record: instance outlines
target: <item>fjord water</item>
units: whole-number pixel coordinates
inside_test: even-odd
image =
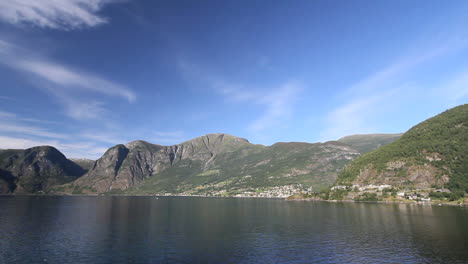
[[[468,209],[459,207],[425,206],[396,204],[303,202],[290,202],[278,199],[211,198],[190,197],[84,197],[6,196],[0,198],[0,263],[468,263]]]

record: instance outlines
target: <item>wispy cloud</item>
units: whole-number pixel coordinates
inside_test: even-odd
[[[439,47],[415,52],[416,55],[404,57],[387,67],[368,76],[362,80],[356,83],[351,85],[342,93],[341,98],[347,98],[344,102],[340,104],[328,113],[325,118],[325,128],[320,132],[321,140],[333,140],[350,134],[367,133],[375,133],[378,128],[373,125],[376,120],[397,109],[405,102],[417,102],[423,100],[427,100],[431,96],[439,101],[450,98],[460,98],[467,95],[468,74],[462,74],[451,80],[445,80],[443,87],[425,87],[425,89],[418,89],[417,80],[412,79],[412,73],[433,60],[439,57],[461,49],[463,46],[458,42],[452,45],[446,43]],[[449,87],[452,91],[448,92]]]
[[[179,60],[178,65],[183,75],[189,80],[196,79],[207,84],[210,89],[223,96],[229,101],[239,103],[248,103],[263,106],[264,109],[260,116],[247,125],[249,131],[255,133],[260,132],[265,129],[274,127],[285,123],[293,111],[295,102],[299,94],[302,90],[302,86],[299,82],[293,81],[286,82],[276,86],[260,90],[253,87],[235,82],[225,80],[205,71],[196,65],[183,60]]]
[[[466,103],[466,101],[462,101],[468,97],[468,69],[465,70],[450,77],[450,79],[446,80],[432,91],[434,96],[438,98],[443,99],[451,106],[455,106],[462,103]]]
[[[52,146],[56,148],[63,153],[64,153],[67,158],[83,158],[96,159],[102,156],[102,154],[108,149],[105,147],[100,147],[92,143],[84,142],[64,143],[58,140],[45,139],[31,139],[26,137],[20,136],[0,136],[0,149],[25,149],[38,146]]]
[[[165,145],[169,145],[182,143],[182,142],[187,140],[187,139],[183,131],[154,131],[156,132],[152,132],[152,135],[150,139],[152,143]]]
[[[123,86],[101,78],[88,73],[81,72],[62,65],[57,64],[44,60],[34,60],[22,59],[22,60],[11,63],[11,65],[23,71],[29,72],[50,82],[56,84],[65,89],[78,89],[91,91],[113,96],[119,96],[124,98],[131,102],[135,101],[136,96],[132,91]]]
[[[6,96],[0,96],[0,100],[12,101],[16,101],[16,100],[10,97]]]
[[[117,144],[122,144],[126,142],[128,140],[119,137],[110,133],[97,133],[94,131],[93,133],[89,132],[81,133],[80,136],[81,137],[95,141],[112,144],[114,145]]]
[[[375,133],[377,128],[369,121],[381,114],[381,110],[390,101],[395,105],[396,101],[392,100],[398,93],[401,89],[395,88],[395,89],[378,93],[374,93],[368,96],[358,96],[334,109],[325,116],[325,129],[321,131],[321,135],[320,136],[322,141],[335,140],[347,135],[365,133]]]
[[[31,125],[30,123],[40,124],[48,121],[43,121],[39,119],[24,117],[21,115],[5,111],[0,111],[0,149],[9,149],[7,148],[21,149],[44,145],[54,146],[61,151],[68,157],[83,158],[90,158],[95,159],[101,156],[111,144],[115,144],[125,142],[115,138],[111,140],[110,133],[107,135],[96,133],[81,133],[79,132],[67,134],[54,132],[48,123],[48,128],[41,127],[40,125]]]
[[[294,108],[294,104],[297,99],[298,94],[302,91],[302,87],[298,82],[290,81],[268,90],[268,92],[262,91],[255,91],[244,86],[222,82],[218,82],[212,83],[213,89],[224,96],[229,100],[235,102],[243,102],[256,104],[264,107],[263,111],[258,118],[253,121],[247,126],[249,131],[255,133],[260,132],[268,128],[274,127],[285,122],[292,113]]]
[[[16,25],[32,25],[44,28],[48,28],[64,30],[71,30],[86,27],[93,27],[107,22],[107,19],[98,14],[105,4],[116,1],[102,0],[8,0],[4,1],[0,1],[0,19],[8,23]]]
[[[94,75],[89,73],[71,68],[61,64],[55,63],[45,58],[39,56],[24,48],[12,44],[4,40],[0,40],[0,55],[2,59],[2,63],[12,68],[28,73],[30,73],[51,83],[63,89],[91,91],[113,96],[118,96],[124,98],[130,102],[135,101],[136,97],[134,92],[124,86]]]
[[[43,121],[37,119],[25,117],[11,112],[0,111],[0,149],[6,149],[10,148],[17,149],[21,149],[44,145],[48,145],[53,146],[68,154],[74,153],[79,154],[75,151],[82,151],[81,157],[95,157],[97,153],[86,154],[86,152],[96,148],[93,142],[73,142],[77,138],[70,135],[53,132],[49,129],[34,125],[30,125],[31,122],[38,123]]]
[[[17,115],[17,114],[10,112],[0,110],[0,121],[3,120],[15,120],[28,122],[35,123],[55,124],[57,124],[57,122],[47,120],[43,120],[35,118],[23,117]]]
[[[58,138],[63,139],[68,137],[67,135],[58,133],[51,132],[48,130],[41,127],[29,125],[24,122],[40,122],[40,120],[21,117],[14,113],[4,111],[0,111],[0,132],[7,133],[11,133],[27,135],[39,137],[52,138]]]
[[[15,118],[16,116],[16,114],[10,112],[0,111],[0,119],[3,118]]]
[[[23,125],[13,124],[6,122],[1,122],[0,120],[0,132],[4,132],[17,133],[26,134],[39,137],[56,138],[66,138],[69,136],[62,134],[58,133],[50,132],[47,130],[40,127],[32,126],[27,126]]]
[[[260,104],[265,106],[265,110],[263,114],[257,119],[252,122],[248,127],[252,132],[259,132],[271,127],[273,127],[284,121],[291,116],[298,93],[302,90],[301,86],[297,83],[293,82],[289,82],[272,91],[269,95],[261,95],[256,98],[256,103]]]
[[[0,39],[0,53],[1,63],[9,67],[30,75],[44,82],[35,82],[41,88],[51,93],[61,104],[65,106],[66,112],[70,117],[80,120],[85,119],[91,119],[100,117],[105,111],[103,103],[96,100],[87,100],[87,103],[80,100],[70,92],[95,93],[111,96],[121,97],[131,103],[136,100],[136,94],[130,89],[124,86],[87,72],[75,69],[49,60],[39,56],[26,49],[14,45],[6,41]]]
[[[17,137],[4,136],[0,136],[0,148],[3,149],[21,149],[30,148],[35,146],[48,145],[54,145],[55,141],[41,140],[33,140],[25,138]]]

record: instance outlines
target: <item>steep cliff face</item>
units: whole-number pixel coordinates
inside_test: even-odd
[[[63,184],[74,180],[84,174],[84,170],[79,166],[66,158],[61,152],[54,148],[49,146],[32,147],[25,150],[0,150],[0,193],[7,194],[35,193],[48,190],[55,185]]]
[[[165,193],[163,192],[200,194],[209,191],[234,190],[260,187],[277,186],[300,183],[322,187],[331,185],[335,180],[338,173],[345,163],[357,157],[359,153],[354,149],[343,143],[333,142],[311,144],[307,143],[278,143],[269,147],[251,144],[245,139],[225,134],[209,134],[172,146],[161,146],[142,141],[134,141],[124,145],[118,145],[108,150],[87,174],[76,181],[63,187],[60,191],[79,193],[101,193],[123,191],[127,193],[138,194]]]
[[[413,127],[397,141],[361,156],[344,169],[338,180],[338,184],[389,184],[393,186],[403,187],[426,188],[433,186],[444,186],[452,190],[468,192],[468,103],[448,110]]]
[[[164,146],[153,144],[139,140],[128,143],[125,145],[118,145],[110,149],[97,161],[92,169],[83,177],[78,180],[71,186],[66,186],[82,193],[99,193],[108,192],[114,190],[123,190],[137,185],[145,179],[173,167],[178,167],[181,162],[188,160],[192,162],[199,162],[205,166],[214,160],[217,154],[238,149],[243,146],[250,145],[247,140],[229,135],[225,134],[209,134],[177,145],[169,146]]]

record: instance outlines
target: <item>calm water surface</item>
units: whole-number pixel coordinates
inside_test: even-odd
[[[468,263],[468,208],[390,204],[303,202],[290,202],[274,199],[201,198],[193,197],[76,197],[19,197],[0,197],[0,263]]]

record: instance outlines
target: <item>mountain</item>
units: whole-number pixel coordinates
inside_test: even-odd
[[[0,150],[0,194],[16,194],[37,193],[43,191],[47,191],[55,185],[63,184],[74,180],[85,173],[85,170],[78,165],[68,159],[59,151],[53,147],[47,146],[39,146],[23,150],[17,149]]]
[[[404,134],[363,134],[347,136],[339,139],[338,141],[349,145],[360,152],[362,154],[376,149],[380,147],[388,144],[393,142],[402,136]]]
[[[271,146],[255,145],[245,139],[225,134],[210,134],[171,146],[164,146],[153,144],[143,141],[134,141],[124,145],[120,144],[111,148],[97,161],[89,172],[72,183],[61,186],[53,190],[58,193],[75,193],[92,194],[104,193],[127,194],[162,194],[167,193],[178,194],[229,195],[251,191],[260,191],[273,188],[290,188],[285,186],[301,184],[307,187],[318,189],[330,186],[336,179],[338,173],[346,163],[360,155],[358,151],[343,143],[335,141],[314,144],[297,142],[283,143],[277,143]]]
[[[461,191],[468,192],[468,103],[446,111],[415,126],[394,142],[363,155],[349,164],[338,177],[337,185],[371,184],[375,185],[386,184],[398,187],[413,188],[445,187],[453,191]]]
[[[72,157],[71,161],[78,165],[87,172],[94,166],[95,161],[90,159],[73,159]]]

